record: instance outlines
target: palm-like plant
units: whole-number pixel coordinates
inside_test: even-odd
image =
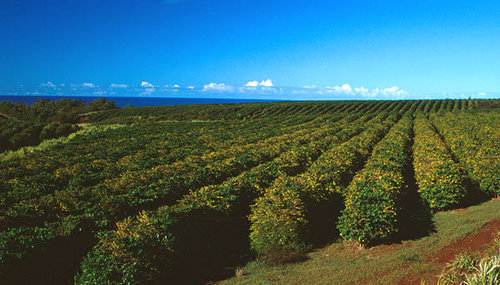
[[[496,285],[500,284],[500,251],[498,255],[490,258],[483,259],[479,262],[477,266],[473,267],[475,273],[465,276],[466,280],[462,284],[469,285]]]

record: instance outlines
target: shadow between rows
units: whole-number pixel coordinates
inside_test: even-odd
[[[418,186],[416,182],[415,175],[413,150],[414,140],[414,131],[412,127],[411,134],[411,139],[407,147],[407,153],[409,154],[408,163],[403,173],[404,180],[407,186],[405,190],[401,194],[399,203],[400,209],[398,224],[398,231],[391,240],[391,242],[400,242],[404,240],[413,240],[424,237],[436,231],[434,223],[432,219],[433,213],[421,196],[418,190]]]
[[[24,258],[20,259],[13,257],[6,259],[0,268],[0,278],[4,284],[73,284],[75,276],[79,269],[80,263],[95,243],[96,239],[90,230],[85,229],[66,238],[61,238],[51,241],[44,249],[35,250],[27,254]]]
[[[256,257],[250,248],[249,233],[250,224],[246,217],[250,212],[250,208],[246,206],[228,216],[224,217],[214,224],[213,216],[206,213],[200,214],[199,219],[191,221],[193,223],[190,228],[195,228],[198,233],[192,232],[180,239],[185,244],[180,248],[188,248],[183,252],[184,260],[172,280],[181,282],[185,284],[199,284],[233,277],[237,268],[243,266]],[[371,245],[400,243],[406,240],[414,240],[427,236],[436,231],[432,217],[433,213],[425,201],[421,198],[415,178],[415,172],[413,166],[413,136],[407,147],[409,156],[407,165],[403,175],[407,188],[402,191],[399,201],[399,207],[397,231],[390,240],[380,243],[369,244]],[[336,227],[337,219],[344,208],[344,200],[340,194],[333,194],[333,196],[321,202],[309,213],[309,241],[312,245],[313,250],[323,247],[339,240],[339,233]],[[483,202],[490,198],[479,190],[479,186],[468,179],[467,183],[468,195],[459,207],[466,207]],[[307,253],[285,252],[271,253],[272,259],[269,263],[274,264],[303,262],[309,259]],[[343,178],[343,184],[348,185],[353,180],[354,174]],[[356,173],[364,167],[366,159],[363,159],[352,173]]]

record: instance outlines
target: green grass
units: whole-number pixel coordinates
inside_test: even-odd
[[[225,284],[346,284],[396,284],[403,276],[412,275],[427,278],[443,268],[430,262],[433,256],[447,245],[474,233],[491,220],[500,218],[500,199],[495,199],[470,208],[437,213],[433,218],[436,231],[428,236],[419,239],[404,241],[398,244],[384,245],[375,246],[370,248],[359,248],[351,244],[338,242],[309,253],[309,260],[301,263],[273,266],[269,266],[257,261],[250,262],[243,270],[244,274],[240,278],[234,277],[223,282]]]

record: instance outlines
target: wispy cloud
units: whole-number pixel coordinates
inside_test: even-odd
[[[202,91],[205,92],[215,91],[216,92],[234,92],[235,88],[233,86],[227,85],[223,83],[209,83],[211,84],[204,85]]]
[[[156,89],[151,87],[147,87],[143,89],[139,94],[141,96],[149,96],[153,95],[153,94],[156,90]]]
[[[478,92],[476,96],[473,97],[477,98],[488,98],[487,93],[485,92]]]
[[[2,94],[13,95],[58,95],[103,96],[148,96],[167,97],[171,96],[233,98],[252,98],[294,100],[355,100],[359,99],[382,100],[417,99],[430,98],[434,99],[439,98],[500,98],[500,92],[487,92],[483,91],[465,92],[413,93],[398,86],[369,88],[362,86],[354,86],[347,83],[335,85],[321,86],[309,84],[299,87],[277,87],[271,79],[244,82],[240,85],[233,85],[222,82],[214,82],[204,85],[190,85],[182,86],[178,84],[160,85],[154,85],[147,81],[139,81],[139,84],[131,85],[120,83],[114,83],[106,85],[98,85],[90,82],[67,84],[62,84],[51,81],[44,82],[32,87],[22,86],[15,90],[2,90]]]
[[[54,82],[49,81],[45,83],[41,83],[40,86],[40,87],[47,88],[55,88],[57,87],[56,84],[52,83]]]
[[[107,91],[103,90],[100,90],[92,92],[93,95],[98,96],[103,96],[107,94]]]
[[[87,82],[83,83],[74,83],[70,84],[71,89],[76,90],[76,89],[87,88],[96,88],[97,86],[95,84]]]
[[[406,98],[409,92],[400,88],[396,86],[385,88],[379,88],[369,89],[362,86],[360,87],[353,87],[348,84],[344,84],[340,86],[328,86],[324,88],[317,88],[319,94],[327,94],[346,95],[364,98],[383,99],[401,99]]]
[[[82,83],[81,86],[85,88],[94,88],[97,86],[92,83]]]
[[[110,88],[128,88],[128,85],[124,84],[116,84],[114,83],[110,85]]]
[[[171,85],[167,84],[161,87],[164,88],[180,88],[182,87],[178,84],[175,84]]]

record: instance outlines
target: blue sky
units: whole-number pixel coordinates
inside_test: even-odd
[[[204,0],[99,0],[1,0],[0,8],[0,94],[84,95],[109,96],[125,95],[191,97],[305,99],[377,99],[469,97],[480,98],[500,98],[500,1],[452,1],[404,0],[358,1]]]

